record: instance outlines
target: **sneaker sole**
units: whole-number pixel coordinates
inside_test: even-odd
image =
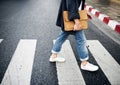
[[[98,70],[99,68],[95,70],[89,70],[81,68],[82,70],[94,72]]]
[[[66,61],[50,61],[49,59],[49,62],[53,63],[51,62],[55,63],[54,62],[64,63]]]

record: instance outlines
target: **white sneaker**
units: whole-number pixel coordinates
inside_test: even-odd
[[[58,57],[54,58],[50,57],[49,61],[52,62],[65,62],[65,58],[61,57]]]
[[[92,71],[96,71],[100,68],[99,67],[88,62],[87,63],[85,66],[81,64],[81,69],[83,70]]]

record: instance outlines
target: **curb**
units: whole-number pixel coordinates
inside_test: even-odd
[[[104,22],[104,23],[110,27],[112,27],[110,28],[120,34],[120,23],[119,23],[116,21],[112,19],[108,16],[102,13],[98,10],[89,5],[85,4],[85,6],[86,10],[93,14],[94,15],[99,19]]]

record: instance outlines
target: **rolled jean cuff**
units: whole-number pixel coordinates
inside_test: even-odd
[[[87,57],[83,59],[79,59],[82,61],[88,60],[90,58],[88,57]]]
[[[51,52],[56,54],[60,53],[53,50]]]

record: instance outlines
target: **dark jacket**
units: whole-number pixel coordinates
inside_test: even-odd
[[[58,15],[56,23],[56,25],[61,27],[62,30],[64,30],[63,16],[63,11],[66,10],[68,11],[68,16],[69,20],[73,21],[75,19],[79,19],[80,17],[78,13],[78,9],[80,5],[81,1],[83,2],[82,6],[82,10],[83,8],[84,10],[85,0],[61,0],[60,9],[59,7]]]

